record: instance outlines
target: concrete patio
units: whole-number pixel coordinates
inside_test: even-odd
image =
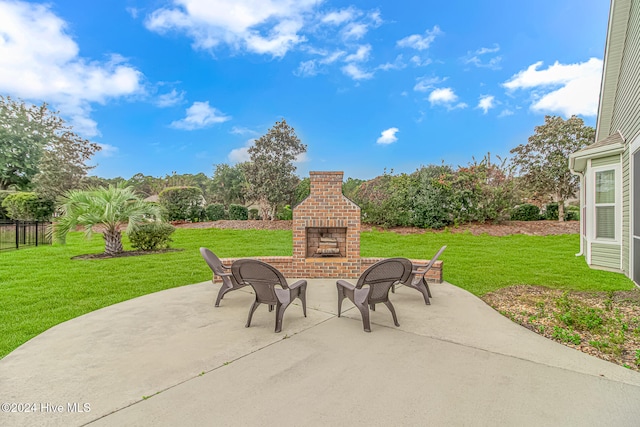
[[[308,281],[308,317],[304,319],[300,305],[288,307],[282,333],[274,334],[274,315],[263,306],[255,313],[251,329],[243,327],[254,295],[247,288],[227,294],[218,309],[212,306],[219,286],[209,282],[163,291],[102,309],[51,328],[0,360],[0,403],[35,404],[31,413],[0,412],[0,426],[52,425],[133,426],[214,425],[492,425],[636,425],[640,424],[640,374],[587,355],[548,340],[509,321],[469,293],[447,283],[431,285],[434,296],[431,306],[425,306],[420,293],[401,286],[392,298],[401,326],[397,329],[384,305],[372,313],[372,333],[363,332],[359,312],[346,300],[342,319],[336,316],[337,302],[335,280],[316,279]]]

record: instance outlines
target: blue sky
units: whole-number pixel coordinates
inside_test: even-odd
[[[410,173],[422,165],[445,162],[456,167],[488,153],[507,156],[510,149],[526,141],[547,114],[581,116],[587,124],[595,126],[609,5],[605,0],[522,1],[504,0],[473,1],[195,0],[116,0],[27,2],[0,0],[0,93],[35,103],[48,102],[81,134],[104,147],[95,157],[93,175],[128,178],[138,172],[159,177],[173,172],[213,174],[213,164],[245,161],[247,147],[281,118],[286,119],[309,150],[296,164],[302,177],[312,170],[344,170],[346,176],[368,179],[383,173],[384,169]]]

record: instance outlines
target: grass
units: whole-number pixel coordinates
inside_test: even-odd
[[[57,324],[94,310],[139,296],[171,288],[205,281],[211,278],[210,270],[201,259],[198,250],[200,246],[209,247],[222,257],[292,255],[292,235],[291,231],[255,230],[178,229],[173,236],[173,248],[184,249],[180,252],[97,260],[70,260],[73,256],[104,251],[103,240],[99,234],[89,241],[80,233],[70,233],[67,244],[0,252],[0,358],[4,356],[24,342]],[[622,275],[588,269],[583,258],[573,256],[578,250],[578,235],[568,235],[539,237],[518,235],[499,237],[444,233],[427,233],[419,235],[403,235],[374,231],[361,234],[361,256],[428,258],[444,244],[449,246],[443,255],[445,280],[480,296],[493,290],[518,284],[540,285],[562,289],[609,291],[633,289],[633,283]],[[125,238],[125,250],[129,248]]]

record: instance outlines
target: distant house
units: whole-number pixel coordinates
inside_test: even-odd
[[[612,0],[610,11],[596,130],[596,143],[570,155],[569,164],[571,171],[580,176],[581,184],[581,251],[590,267],[622,272],[640,285],[640,1],[624,0]]]

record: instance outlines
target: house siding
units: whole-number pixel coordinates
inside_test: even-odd
[[[626,139],[635,136],[640,130],[640,75],[637,70],[640,69],[640,2],[631,2],[625,37],[620,38],[624,44],[616,94],[612,114],[611,124],[608,130],[608,136],[619,129]]]
[[[621,264],[621,245],[610,244],[592,243],[591,246],[591,265],[603,267],[610,269],[620,270]]]
[[[604,157],[591,160],[591,166],[593,167],[597,167],[618,164],[620,161],[620,156],[618,155],[614,155],[612,156]]]
[[[627,26],[629,19],[631,4],[631,0],[615,0],[612,4],[607,40],[605,59],[604,79],[602,84],[597,127],[596,132],[596,141],[602,140],[616,131],[613,118],[615,114],[614,109],[620,111],[616,107],[617,98],[620,87],[618,83],[623,63],[623,54],[625,50]]]

